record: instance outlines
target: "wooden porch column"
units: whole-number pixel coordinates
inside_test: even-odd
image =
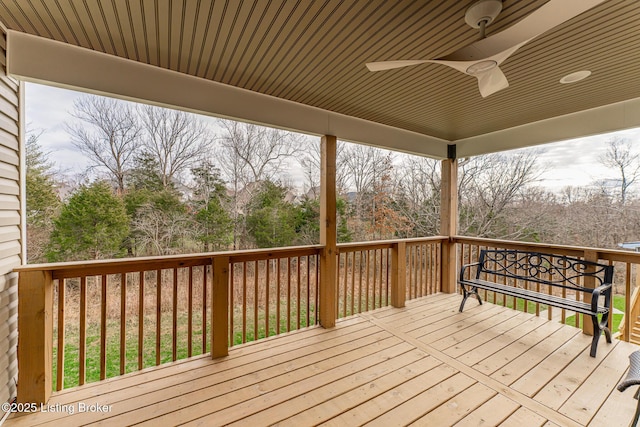
[[[391,268],[391,305],[397,308],[401,308],[405,306],[406,292],[406,243],[402,241],[395,244],[392,249]]]
[[[211,354],[212,358],[224,357],[228,355],[228,349],[229,345],[228,341],[229,313],[229,263],[230,259],[227,255],[226,257],[214,257],[212,260],[212,271],[211,314]]]
[[[440,231],[441,235],[449,237],[449,241],[443,242],[442,248],[441,267],[441,291],[447,293],[452,293],[456,291],[457,269],[456,257],[457,255],[456,244],[451,241],[451,237],[457,235],[458,219],[458,187],[457,183],[458,161],[454,158],[442,160],[441,167],[441,200],[440,223]]]
[[[18,403],[46,403],[49,399],[52,389],[52,354],[53,318],[52,275],[50,271],[27,271],[19,273],[18,298],[18,328],[19,332],[18,347]]]
[[[336,301],[337,295],[337,255],[336,200],[336,152],[337,140],[335,136],[326,135],[321,138],[320,201],[320,243],[323,247],[320,258],[319,320],[322,327],[327,328],[334,327],[337,315]]]

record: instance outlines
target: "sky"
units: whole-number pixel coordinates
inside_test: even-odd
[[[63,124],[70,121],[74,99],[83,95],[82,93],[38,84],[27,83],[25,94],[25,109],[27,129],[37,132],[43,132],[38,141],[45,152],[49,152],[59,171],[69,175],[84,171],[90,163],[82,156],[72,144]],[[633,141],[640,141],[640,127],[611,134],[605,134],[542,145],[534,148],[542,151],[538,161],[546,170],[540,177],[539,184],[553,191],[558,191],[567,186],[585,186],[597,180],[618,178],[616,172],[603,166],[599,161],[606,151],[606,141],[616,136],[629,138]]]

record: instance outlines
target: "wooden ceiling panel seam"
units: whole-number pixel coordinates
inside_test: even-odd
[[[323,37],[316,37],[315,44],[305,52],[303,57],[299,59],[298,63],[295,67],[285,64],[284,66],[286,73],[283,77],[282,81],[274,90],[274,96],[280,96],[284,98],[298,101],[304,94],[313,89],[304,86],[304,82],[314,81],[309,77],[312,72],[317,76],[316,68],[321,67],[322,61],[327,61],[326,57],[327,51],[333,50],[326,46],[338,45],[345,42],[343,38],[339,43],[338,39],[342,34],[338,31],[333,31],[329,30],[330,36],[329,40],[323,40]],[[352,2],[347,10],[337,15],[337,20],[327,24],[327,28],[333,28],[343,22],[343,26],[357,27],[356,21],[357,17],[367,9],[373,8],[377,10],[377,6],[372,2],[359,3],[357,2]],[[334,75],[326,71],[327,69],[323,68],[324,72],[319,75],[318,80],[323,79],[334,80]],[[316,49],[320,49],[321,43],[323,47],[322,51],[326,54],[322,57],[316,53]],[[358,10],[355,6],[359,6]]]
[[[313,35],[313,41],[309,40],[304,48],[301,52],[303,56],[295,55],[288,63],[278,64],[283,70],[281,76],[280,81],[274,89],[268,88],[272,95],[287,99],[291,99],[289,94],[292,88],[296,87],[298,81],[303,81],[307,80],[306,75],[304,77],[299,70],[306,70],[307,75],[313,71],[327,57],[319,55],[315,52],[320,51],[326,52],[330,50],[328,46],[336,45],[336,39],[338,36],[338,32],[330,30],[343,21],[345,21],[345,26],[348,26],[355,21],[357,14],[373,3],[345,2],[347,3],[341,3],[337,6],[345,6],[346,10],[340,10],[336,7],[332,11],[319,26],[329,30],[321,34],[317,32]],[[357,5],[361,6],[359,10],[355,9]],[[335,16],[336,20],[331,21]]]
[[[192,58],[194,40],[196,30],[197,16],[201,2],[200,0],[197,1],[185,2],[182,9],[181,24],[179,57],[177,71],[187,74]]]
[[[95,34],[90,35],[85,25],[82,24],[82,20],[78,9],[75,4],[72,0],[66,0],[66,6],[71,12],[75,18],[82,33],[86,42],[83,46],[93,50],[98,50],[95,46],[99,45]],[[68,12],[62,6],[63,13],[66,15]]]
[[[137,44],[137,39],[134,31],[133,20],[130,11],[130,6],[128,1],[111,0],[111,7],[115,16],[120,22],[118,26],[120,31],[122,45],[127,57],[140,62],[140,57]],[[126,16],[126,20],[122,18]]]
[[[283,0],[283,2],[278,10],[278,14],[273,17],[272,21],[269,25],[269,29],[260,40],[257,50],[252,53],[248,67],[251,73],[247,73],[243,83],[241,83],[242,87],[249,90],[257,91],[256,89],[261,83],[261,76],[258,69],[260,64],[267,58],[271,56],[276,40],[280,38],[280,34],[284,31],[285,24],[290,20],[295,13],[298,4],[291,1]]]
[[[6,8],[10,15],[13,20],[17,22],[22,22],[21,27],[25,32],[29,32],[26,26],[31,27],[31,32],[39,35],[44,37],[45,35],[39,33],[37,28],[32,19],[30,19],[24,10],[16,0],[12,0],[13,2],[13,7],[11,10],[3,1],[2,5]],[[21,21],[17,14],[22,15],[23,19]]]
[[[303,82],[314,82],[312,86],[305,85],[305,93],[301,96],[294,97],[285,92],[284,96],[302,103],[310,102],[322,104],[324,95],[329,96],[327,86],[332,84],[331,93],[337,93],[346,94],[345,90],[352,90],[352,85],[347,85],[348,89],[340,85],[336,85],[333,79],[320,79],[323,69],[311,67],[308,72],[300,81]],[[356,75],[364,70],[367,54],[370,49],[362,49],[363,43],[364,42],[360,41],[360,49],[354,52],[358,58],[362,58],[361,69],[354,69],[354,67],[348,67],[347,62],[344,58],[345,54],[344,48],[338,61],[346,65],[342,68],[341,81],[345,81],[349,80],[352,84],[357,84],[357,81],[350,81],[349,76]],[[350,46],[355,41],[367,39],[367,41],[375,43],[371,37],[367,38],[353,33],[346,34],[340,46]],[[416,9],[411,15],[413,22],[407,29],[408,32],[412,26],[419,26],[421,23],[421,19],[425,19],[429,12],[425,12],[422,16],[417,16],[417,11],[421,9]],[[403,24],[407,25],[407,22],[404,18],[402,10],[393,16],[391,20],[398,20]],[[318,62],[321,64],[329,62],[325,59]],[[387,34],[378,36],[379,39],[384,39]],[[396,25],[394,29],[398,29],[400,25]],[[382,12],[385,16],[389,13]],[[368,27],[363,33],[367,33]],[[291,86],[295,86],[295,81]],[[391,29],[388,31],[395,31]]]
[[[28,32],[20,21],[15,18],[11,9],[10,10],[4,2],[0,2],[0,8],[1,6],[0,12],[4,11],[2,14],[2,24],[8,28],[12,28],[17,29],[23,32]]]
[[[348,98],[352,97],[354,93],[369,93],[369,88],[371,85],[371,79],[375,78],[379,80],[376,83],[376,88],[388,87],[392,90],[397,87],[394,81],[397,80],[396,73],[406,71],[404,70],[392,70],[388,73],[384,73],[376,77],[376,73],[372,73],[365,69],[366,73],[361,73],[361,77],[352,81],[348,88],[344,88],[340,93],[342,93],[344,98]],[[410,67],[415,70],[414,73],[424,73],[424,67],[432,66],[434,64],[424,64],[424,66]],[[444,70],[441,73],[448,73],[450,77],[452,74],[448,72],[445,67],[436,67]],[[362,61],[363,65],[367,61]],[[401,84],[405,84],[404,80]],[[385,83],[387,82],[391,82],[391,84]]]
[[[223,45],[219,41],[223,33],[230,34],[229,26],[226,19],[228,14],[227,10],[230,5],[225,0],[224,4],[219,12],[219,17],[215,26],[215,35],[212,40],[210,53],[207,56],[208,58],[206,67],[202,75],[206,79],[213,80],[213,76],[215,75],[215,71],[210,69],[213,64],[214,68],[218,66],[218,59],[222,56],[216,53],[221,47]],[[214,6],[216,3],[221,5],[221,2],[214,2]]]
[[[197,64],[195,69],[192,74],[201,78],[206,78],[212,58],[212,54],[217,38],[217,33],[213,37],[209,35],[211,28],[215,28],[219,30],[219,25],[215,25],[216,21],[214,19],[215,15],[214,10],[216,4],[211,0],[209,0],[209,8],[206,21],[204,23],[204,28],[201,37],[202,43],[200,47],[200,52],[197,58]],[[209,54],[206,61],[204,61],[205,56],[204,53],[206,50]],[[218,14],[223,17],[222,13]]]
[[[181,71],[182,54],[184,35],[185,37],[185,21],[186,5],[183,0],[181,2],[181,7],[174,7],[176,0],[173,0],[170,4],[169,24],[171,28],[170,42],[170,46],[174,46],[174,48],[170,48],[169,54],[170,66],[169,68],[175,71]]]
[[[73,29],[71,24],[66,14],[63,13],[60,3],[60,0],[54,0],[55,6],[55,11],[49,8],[49,12],[51,16],[52,21],[56,22],[57,26],[58,21],[61,20],[65,23],[65,29],[60,28],[60,32],[68,43],[70,39],[73,39],[76,45],[82,46],[81,42],[78,38],[76,33]]]
[[[84,12],[85,17],[88,21],[99,46],[99,51],[106,53],[112,54],[116,54],[114,50],[108,51],[106,46],[105,41],[101,35],[101,33],[97,26],[96,19],[94,15],[91,10],[91,6],[96,7],[96,3],[92,2],[88,2],[87,0],[83,0]],[[109,38],[108,31],[105,32]]]
[[[171,23],[173,4],[173,0],[168,0],[160,1],[156,0],[155,5],[155,18],[156,36],[159,65],[162,68],[171,69],[172,63],[172,27]]]
[[[253,10],[255,10],[255,2],[247,1],[241,1],[236,9],[231,21],[226,20],[230,26],[226,34],[223,45],[217,58],[218,60],[212,74],[211,79],[218,82],[227,83],[221,78],[225,68],[232,59],[235,48],[242,38],[246,29],[246,24]],[[244,23],[244,25],[238,25],[237,22]]]
[[[248,55],[247,59],[242,67],[244,71],[236,82],[237,87],[249,88],[250,84],[251,78],[256,65],[264,58],[268,43],[267,41],[275,28],[282,27],[282,21],[286,19],[285,17],[292,13],[292,5],[295,3],[285,0],[281,0],[277,9],[273,14],[270,20],[264,19],[268,24],[261,29],[262,33],[261,37],[257,37],[253,48],[249,50],[249,44],[246,45],[245,49],[242,53],[240,63]]]
[[[353,90],[356,88],[351,84],[336,84],[331,81],[323,81],[314,84],[313,93],[319,94],[312,100],[319,105],[323,105],[331,93],[342,93],[346,90],[345,86],[349,86],[349,90]],[[362,38],[355,44],[347,43],[343,43],[342,56],[350,57],[353,52],[361,51],[364,52],[370,50],[364,45],[371,41],[371,38],[367,39]],[[405,3],[404,7],[395,11],[388,22],[396,22],[395,28],[401,25],[409,8],[409,3]],[[334,73],[346,72],[357,73],[362,69],[358,67],[358,72],[352,65],[353,62],[343,61],[343,66]],[[377,26],[378,19],[376,19],[363,29],[360,25],[359,29],[366,33],[370,31],[374,33],[378,33]],[[309,98],[310,91],[308,89],[307,96],[299,99],[298,102],[304,103],[308,103],[312,102]],[[390,10],[377,10],[374,12],[384,14],[385,17],[389,15]],[[373,14],[372,13],[366,22],[373,21]],[[362,61],[362,67],[366,61],[363,56]],[[327,85],[331,85],[331,91],[327,90]],[[317,76],[320,70],[314,70]],[[392,30],[387,31],[392,33]]]
[[[242,73],[237,72],[238,68],[238,64],[243,58],[237,56],[238,49],[244,51],[250,44],[255,36],[255,32],[260,26],[263,20],[267,8],[264,9],[262,14],[256,12],[256,3],[253,3],[248,13],[248,19],[245,19],[241,30],[236,42],[233,44],[233,48],[229,54],[229,60],[225,61],[225,65],[220,78],[220,81],[231,85],[231,80],[235,76]],[[230,79],[226,78],[228,71],[229,73],[231,68],[232,69],[231,73],[232,75]],[[243,44],[245,49],[240,48]],[[249,27],[253,28],[252,32]],[[245,42],[244,38],[248,39]],[[253,21],[252,25],[249,24]]]
[[[67,38],[61,30],[60,26],[54,19],[48,4],[38,3],[39,7],[32,1],[28,1],[27,5],[29,5],[40,22],[45,29],[51,39],[61,40],[65,42],[68,42]],[[54,35],[54,32],[57,33],[58,37]]]
[[[255,13],[252,11],[251,16],[256,15],[255,23],[246,41],[241,48],[237,43],[234,49],[233,57],[237,58],[233,65],[234,71],[226,81],[231,85],[238,87],[243,87],[239,85],[239,81],[244,78],[249,67],[244,64],[246,55],[250,51],[254,52],[257,48],[256,43],[260,44],[260,40],[264,40],[268,28],[273,24],[273,20],[268,20],[269,10],[274,1],[269,1],[269,7],[264,7],[260,13]],[[230,64],[227,64],[223,73],[223,78],[228,72]],[[236,56],[236,49],[240,49],[240,53]],[[283,7],[280,1],[278,11]],[[277,16],[277,12],[273,15]]]
[[[308,40],[325,19],[329,19],[336,9],[330,7],[331,0],[325,0],[321,6],[313,9],[309,8],[305,9],[304,13],[300,14],[288,35],[282,41],[278,50],[277,55],[272,57],[262,71],[260,75],[260,83],[257,89],[258,92],[272,95],[271,87],[275,80],[274,76],[279,77],[283,71],[286,71],[286,64],[290,64],[296,59],[296,55],[300,48],[305,46]]]

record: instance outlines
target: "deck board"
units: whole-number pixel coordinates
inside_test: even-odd
[[[332,330],[314,327],[231,348],[226,358],[212,360],[206,355],[155,367],[109,380],[54,393],[49,405],[76,405],[80,402],[112,405],[109,413],[86,413],[46,412],[11,415],[5,426],[150,425],[280,425],[285,426],[328,425],[418,425],[591,426],[626,425],[632,418],[636,404],[632,391],[621,393],[614,389],[626,372],[629,354],[639,347],[618,341],[608,345],[602,337],[596,359],[588,356],[590,338],[574,328],[489,303],[469,305],[462,314],[457,311],[461,296],[438,294],[411,301],[402,309],[388,307],[340,320]]]

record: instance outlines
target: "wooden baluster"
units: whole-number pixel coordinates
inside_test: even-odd
[[[243,303],[242,314],[242,318],[243,322],[242,327],[242,343],[246,343],[247,319],[247,262],[243,262],[243,298],[242,305]]]
[[[172,311],[172,360],[175,361],[177,360],[177,330],[178,300],[178,268],[173,268],[173,288]]]
[[[235,264],[230,264],[230,290],[229,288],[230,295],[229,300],[230,298],[230,310],[229,325],[230,323],[229,330],[229,345],[232,346],[235,344],[234,318],[235,312],[235,296],[234,292],[235,288],[235,275],[234,277],[235,269]]]
[[[291,331],[291,259],[290,256],[287,260],[287,332]]]
[[[265,337],[269,337],[269,303],[270,305],[269,299],[270,277],[270,268],[271,260],[268,259],[265,261],[266,265],[265,293]]]
[[[121,284],[120,293],[121,293],[120,322],[120,375],[123,375],[125,373],[126,363],[126,313],[127,279],[127,273],[120,273]]]
[[[208,274],[206,265],[203,265],[202,284],[202,300],[201,304],[202,314],[202,354],[205,354],[207,351],[207,300],[207,278]]]
[[[188,322],[187,329],[188,327],[187,336],[187,356],[190,357],[192,356],[193,325],[193,266],[187,268],[188,280],[188,288],[187,317],[188,315],[187,322]]]
[[[340,254],[340,258],[344,258],[344,263],[343,265],[344,273],[342,282],[341,286],[339,283],[339,289],[341,289],[343,293],[342,304],[342,317],[347,317],[347,285],[348,281],[347,277],[348,273],[348,252],[344,252],[344,257]]]
[[[107,301],[106,297],[107,291],[107,276],[102,274],[101,279],[101,312],[100,335],[100,379],[103,380],[106,378],[106,348],[107,318]]]
[[[365,306],[365,311],[368,311],[370,308],[369,302],[370,286],[370,250],[366,250],[366,279],[365,283],[366,287]]]
[[[258,273],[259,264],[257,260],[253,262],[254,272],[254,297],[253,306],[254,310],[253,317],[253,341],[259,339],[258,334],[258,314],[259,282],[258,283],[259,275],[259,271]]]
[[[159,365],[161,360],[161,330],[162,314],[161,310],[162,300],[162,270],[157,269],[156,272],[156,344],[155,348],[156,358],[156,365]],[[141,277],[140,286],[142,287],[144,282],[143,277]],[[139,343],[139,354],[140,352],[140,345]],[[140,365],[140,358],[139,363]]]
[[[139,287],[138,320],[138,369],[143,369],[144,365],[144,360],[143,356],[144,348],[144,310],[145,294],[144,273],[142,270],[139,274]]]
[[[280,334],[281,314],[281,265],[282,259],[278,258],[277,261],[277,281],[276,312],[276,334]]]
[[[352,253],[351,251],[352,259],[352,264],[351,285],[351,295],[350,314],[352,315],[354,314],[355,300],[355,287],[356,265],[356,253],[354,250]]]
[[[310,327],[309,322],[311,319],[310,315],[311,307],[311,255],[307,255],[307,327]]]
[[[86,378],[86,331],[87,309],[87,300],[86,296],[87,292],[86,280],[86,276],[82,276],[80,279],[80,320],[79,343],[79,385],[84,385]]]
[[[363,296],[362,292],[363,272],[363,251],[359,251],[359,276],[358,297],[358,313],[362,313],[362,302]]]
[[[297,320],[297,328],[295,329],[300,329],[301,323],[301,314],[300,310],[301,300],[301,264],[300,266],[301,261],[301,257],[299,255],[297,258],[297,281],[296,308],[297,316],[296,314]]]
[[[631,315],[632,311],[632,304],[631,300],[632,294],[631,271],[631,264],[627,262],[627,279],[625,282],[625,302],[624,325],[624,341],[628,342],[630,341],[632,324],[634,320]],[[636,278],[638,274],[638,264],[634,264],[636,265]],[[638,286],[638,283],[635,284]]]
[[[58,309],[57,318],[57,359],[56,372],[57,376],[56,381],[56,390],[62,390],[64,387],[64,366],[65,344],[65,317],[64,313],[65,309],[65,297],[66,279],[58,280]]]

